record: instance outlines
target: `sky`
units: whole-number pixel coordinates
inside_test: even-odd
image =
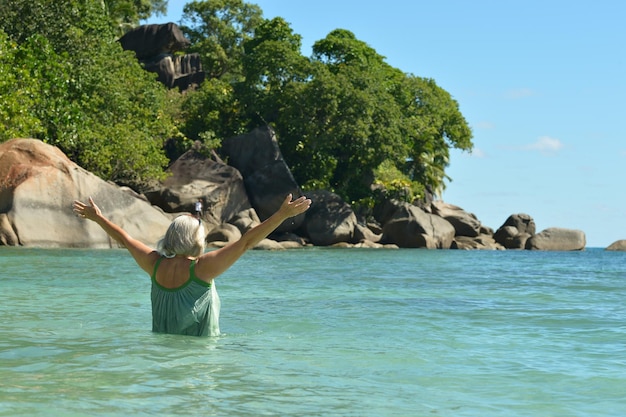
[[[282,17],[302,39],[302,54],[310,57],[313,44],[335,29],[347,29],[385,58],[388,64],[406,73],[433,79],[457,101],[461,112],[472,129],[474,149],[471,153],[453,150],[446,174],[451,177],[440,199],[474,214],[485,225],[497,230],[511,214],[524,213],[533,217],[538,232],[553,226],[584,231],[588,247],[605,247],[618,240],[626,239],[626,109],[626,0],[527,0],[523,2],[502,0],[378,0],[251,0],[262,9],[264,18]],[[186,0],[169,0],[167,15],[152,18],[143,23],[179,23]]]

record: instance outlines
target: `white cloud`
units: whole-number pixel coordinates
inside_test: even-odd
[[[537,141],[525,147],[526,150],[537,151],[544,153],[553,153],[558,151],[562,149],[564,145],[559,139],[554,138],[547,136],[542,136],[537,139]]]

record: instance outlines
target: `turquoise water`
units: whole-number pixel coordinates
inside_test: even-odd
[[[0,416],[555,416],[624,416],[626,401],[626,253],[590,249],[583,252],[376,250],[309,249],[277,252],[251,251],[216,282],[222,301],[221,327],[224,335],[218,338],[199,338],[152,334],[148,278],[123,250],[43,250],[0,247]]]

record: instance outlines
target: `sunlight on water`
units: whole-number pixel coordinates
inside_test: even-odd
[[[189,416],[194,415],[265,416],[622,416],[626,406],[626,309],[626,254],[596,250],[573,253],[528,252],[524,251],[490,252],[403,250],[346,250],[314,249],[274,252],[252,251],[217,281],[222,301],[221,327],[224,335],[218,338],[199,338],[152,334],[148,278],[124,251],[0,249],[0,416]]]

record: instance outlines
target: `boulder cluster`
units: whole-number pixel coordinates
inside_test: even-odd
[[[120,44],[124,50],[133,51],[136,57],[145,70],[157,74],[157,80],[169,88],[177,88],[181,91],[200,85],[205,78],[205,73],[202,68],[200,58],[197,53],[183,54],[178,53],[189,47],[191,43],[183,34],[180,28],[174,22],[173,23],[159,24],[142,25],[129,31],[119,39]]]
[[[201,216],[207,230],[206,243],[218,247],[237,239],[244,233],[271,215],[289,193],[297,197],[303,194],[282,157],[274,131],[268,126],[225,140],[219,156],[214,152],[209,158],[191,149],[170,165],[168,178],[152,186],[141,194],[102,180],[69,160],[59,149],[34,139],[14,139],[0,145],[0,245],[15,245],[45,247],[117,247],[99,227],[74,216],[71,207],[72,200],[93,197],[106,215],[136,238],[152,246],[164,233],[172,218],[183,213],[194,213],[195,202],[201,201],[203,208]],[[313,201],[310,210],[295,218],[285,221],[273,234],[258,245],[259,249],[285,249],[306,246],[386,248],[473,249],[583,250],[586,244],[584,231],[551,227],[536,234],[534,221],[528,214],[512,214],[496,231],[483,225],[474,215],[457,206],[437,200],[416,205],[394,200],[385,201],[375,207],[371,216],[363,218],[336,194],[326,190],[318,190],[305,193]],[[625,250],[626,240],[611,245],[611,250]]]

